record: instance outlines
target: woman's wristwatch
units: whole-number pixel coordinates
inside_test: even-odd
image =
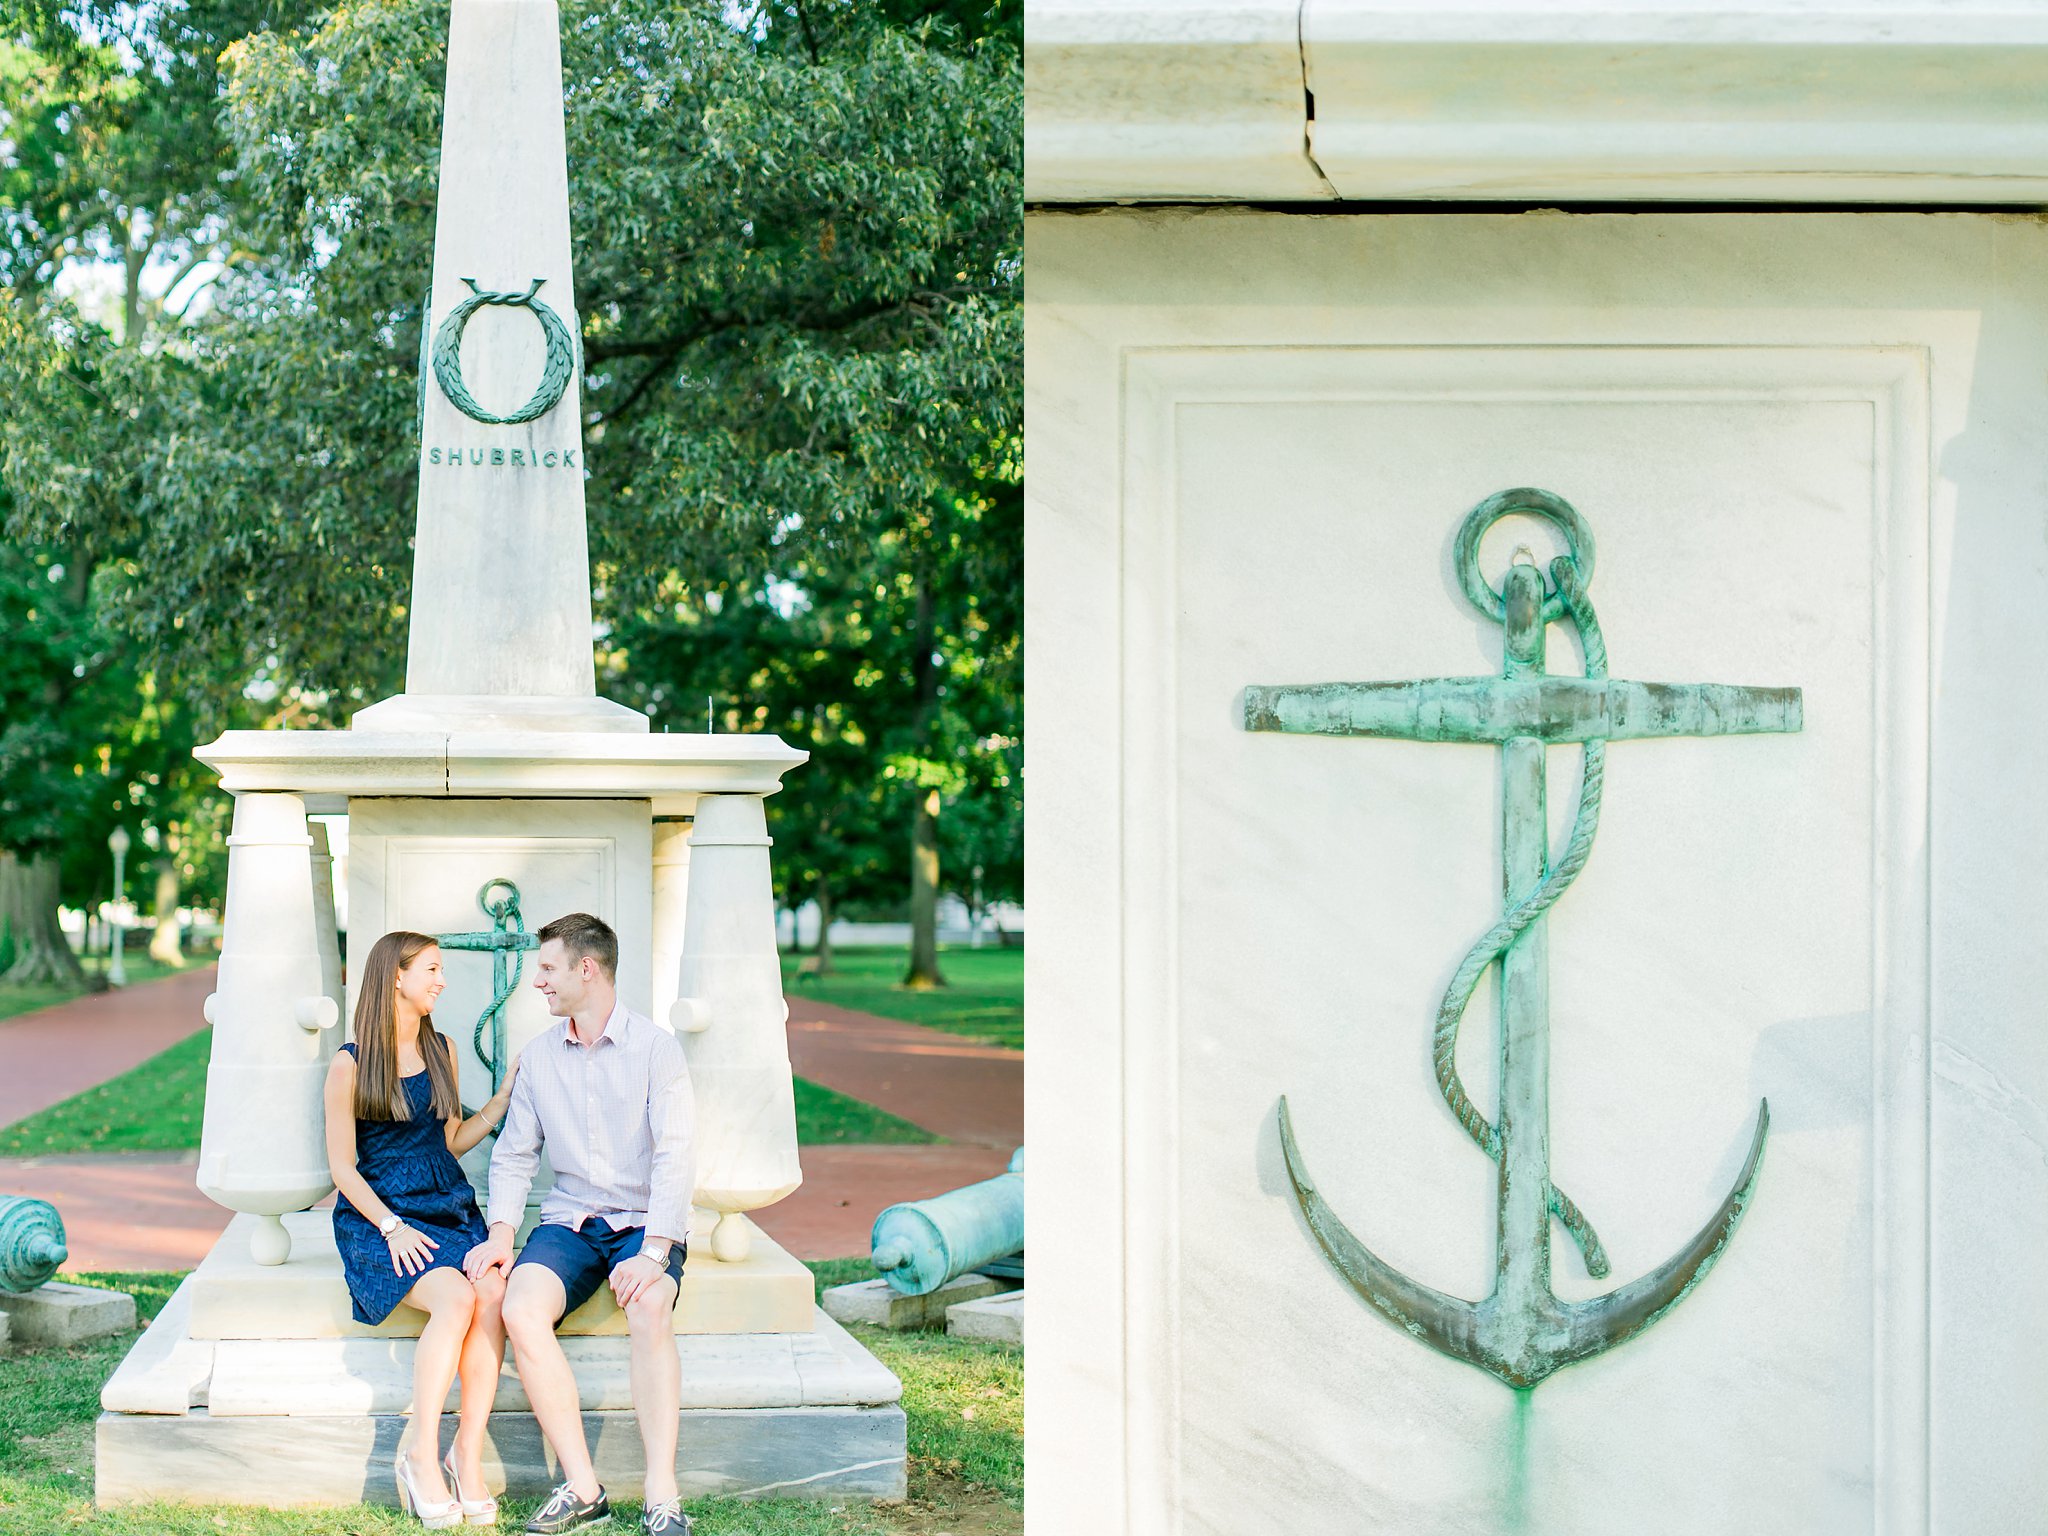
[[[387,1240],[403,1225],[403,1220],[397,1213],[390,1213],[378,1226],[379,1235]]]

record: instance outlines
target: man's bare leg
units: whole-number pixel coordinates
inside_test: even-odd
[[[573,1373],[553,1329],[565,1311],[566,1295],[560,1278],[540,1263],[514,1265],[502,1305],[503,1321],[515,1355],[522,1384],[548,1445],[554,1451],[563,1476],[580,1499],[595,1500],[600,1490],[581,1423],[579,1399]]]
[[[673,1312],[678,1284],[664,1273],[625,1307],[630,1335],[630,1383],[636,1417],[643,1442],[646,1469],[645,1502],[651,1507],[677,1496],[676,1459],[679,1426],[680,1364],[673,1329]]]

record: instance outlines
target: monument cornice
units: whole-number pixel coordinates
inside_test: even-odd
[[[770,795],[780,788],[783,774],[807,760],[808,753],[766,734],[630,734],[615,732],[386,732],[339,730],[234,730],[197,750],[194,755],[219,775],[222,788],[232,793],[281,792],[301,795],[314,813],[342,813],[348,799],[368,797],[652,799],[658,814],[687,814],[702,793]]]
[[[1539,0],[1494,0],[1442,7],[1411,0],[1256,0],[1193,7],[1155,0],[1116,5],[1046,0],[1028,13],[1026,69],[1026,197],[1036,203],[1434,201],[2015,205],[2048,204],[2048,7],[1970,0],[1954,5],[1789,5],[1733,11],[1700,3],[1543,5]]]

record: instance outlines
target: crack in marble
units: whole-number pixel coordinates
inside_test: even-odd
[[[1949,1043],[1936,1040],[1933,1045],[1932,1064],[1936,1075],[1964,1090],[1990,1110],[2033,1147],[2048,1167],[2048,1112],[2027,1095],[2007,1082],[1997,1072]]]
[[[815,1484],[827,1479],[851,1475],[897,1464],[893,1458],[881,1458],[828,1469],[805,1477],[767,1483],[732,1492],[723,1496],[745,1498],[779,1490]]]

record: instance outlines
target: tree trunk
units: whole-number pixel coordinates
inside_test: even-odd
[[[17,890],[20,878],[18,862],[12,853],[0,849],[0,976],[10,969],[16,957],[15,931],[17,927],[16,911],[18,904]]]
[[[814,952],[815,963],[814,974],[821,977],[833,974],[834,969],[830,930],[833,919],[833,897],[829,880],[819,879],[813,889],[813,897],[819,909],[819,930]]]
[[[10,916],[16,951],[14,964],[0,981],[15,985],[58,983],[83,985],[85,975],[64,934],[58,919],[58,862],[53,855],[41,855],[25,861],[16,861],[17,876],[13,882],[15,897]]]
[[[124,294],[122,346],[133,348],[140,345],[142,300],[141,282],[149,253],[149,245],[141,240],[139,225],[139,210],[131,210],[125,229],[126,239],[124,251]]]
[[[939,876],[938,819],[940,804],[939,790],[928,790],[920,801],[913,829],[911,898],[911,945],[910,966],[902,985],[919,990],[946,986],[937,959],[936,924]]]
[[[937,958],[936,923],[939,880],[938,819],[941,801],[938,789],[930,787],[919,800],[912,829],[910,908],[911,922],[911,951],[909,968],[902,983],[906,988],[923,990],[946,986]],[[921,561],[917,570],[911,672],[918,704],[917,735],[921,742],[930,729],[938,707],[939,670],[935,662],[936,618],[929,574]]]
[[[167,965],[182,967],[185,963],[178,909],[181,890],[176,861],[175,843],[167,839],[165,856],[157,866],[154,897],[155,930],[147,950],[151,958]]]

